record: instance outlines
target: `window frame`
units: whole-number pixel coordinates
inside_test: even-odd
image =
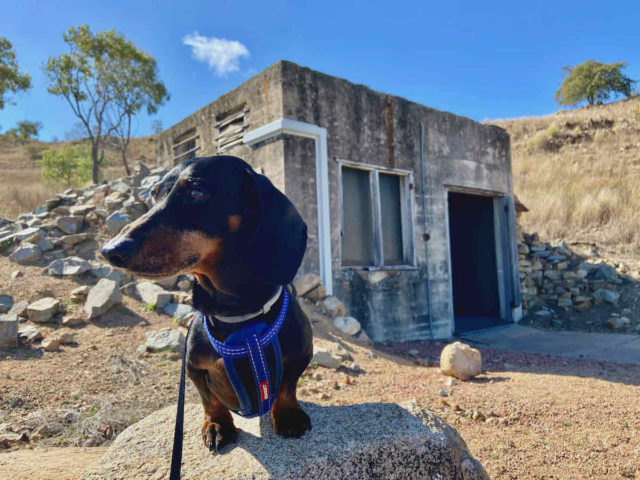
[[[174,165],[190,159],[196,156],[196,152],[200,149],[199,140],[199,136],[197,128],[193,128],[188,130],[177,136],[173,139],[172,150],[173,159]],[[185,144],[194,140],[195,147],[189,150],[183,152],[176,155],[176,149]],[[193,153],[193,157],[187,156]]]
[[[416,264],[414,244],[414,199],[412,193],[414,189],[413,172],[409,170],[394,168],[342,159],[336,159],[338,166],[338,177],[340,212],[340,239],[344,234],[344,214],[343,167],[359,169],[369,172],[370,186],[370,202],[373,212],[373,223],[374,251],[375,265],[343,265],[342,252],[341,246],[340,265],[341,269],[374,270],[400,270],[417,269]],[[380,202],[379,173],[395,175],[400,177],[400,209],[402,236],[403,264],[385,265],[384,260],[382,221]]]
[[[248,119],[248,114],[250,109],[244,104],[224,113],[215,116],[216,148],[217,154],[221,154],[231,149],[236,146],[243,144],[243,137],[249,126]],[[242,124],[233,130],[224,132],[224,134],[221,130],[242,119]]]

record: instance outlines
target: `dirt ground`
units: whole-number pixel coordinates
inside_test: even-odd
[[[474,456],[480,460],[493,479],[640,478],[640,367],[482,349],[484,373],[471,382],[452,381],[440,374],[437,365],[442,343],[420,342],[368,347],[334,336],[311,305],[303,302],[314,323],[318,344],[340,341],[360,367],[359,372],[343,367],[339,371],[318,367],[300,380],[300,399],[326,405],[343,405],[371,401],[396,402],[413,399],[437,412],[460,432]],[[23,479],[77,479],[84,468],[97,460],[111,441],[107,437],[155,410],[176,402],[180,363],[178,354],[136,354],[136,349],[144,340],[145,332],[165,327],[177,328],[171,318],[146,310],[143,304],[125,296],[124,305],[114,309],[94,323],[72,329],[55,324],[37,325],[45,335],[53,330],[74,331],[76,342],[56,353],[26,348],[0,353],[0,412],[4,426],[37,423],[40,432],[18,450],[0,453],[0,478]],[[34,300],[47,294],[66,300],[71,289],[87,280],[61,280],[43,274],[41,267],[18,267],[2,257],[0,261],[1,290],[11,292],[15,300]],[[198,401],[194,388],[188,385],[188,401]],[[23,276],[10,280],[11,271],[22,270]],[[65,302],[69,311],[75,307],[69,302]]]

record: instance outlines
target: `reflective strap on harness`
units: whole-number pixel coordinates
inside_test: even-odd
[[[246,345],[233,346],[229,346],[215,339],[210,332],[208,317],[203,315],[203,322],[206,333],[214,349],[224,358],[237,358],[246,357],[249,353]],[[284,295],[282,305],[278,316],[276,320],[269,329],[258,341],[259,345],[263,348],[269,344],[275,335],[277,335],[284,321],[288,309],[289,299],[289,295],[288,291],[285,287],[283,290]]]

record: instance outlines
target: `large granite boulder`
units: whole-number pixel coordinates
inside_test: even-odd
[[[313,428],[300,439],[283,439],[273,433],[270,416],[253,419],[233,418],[240,431],[237,443],[224,448],[223,454],[211,454],[203,445],[200,432],[203,417],[201,404],[189,404],[186,408],[182,478],[193,480],[226,479],[314,479],[332,480],[359,479],[363,480],[448,479],[472,480],[489,478],[481,465],[470,454],[464,442],[455,430],[430,411],[419,408],[413,401],[402,404],[371,403],[344,407],[323,407],[305,402],[302,406],[311,417]],[[154,413],[122,432],[99,463],[84,474],[83,480],[132,479],[168,479],[175,415],[175,405]]]

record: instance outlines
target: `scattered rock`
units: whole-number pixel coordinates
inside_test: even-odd
[[[19,264],[27,264],[32,263],[38,261],[42,257],[42,253],[40,249],[37,245],[26,242],[24,242],[9,256],[10,260]]]
[[[148,176],[142,180],[140,186],[144,188],[149,188],[153,186],[162,179],[162,175],[151,175],[149,176]]]
[[[447,397],[449,396],[447,392],[446,391],[441,389],[437,391],[437,395],[441,397]]]
[[[134,167],[134,173],[135,177],[139,179],[138,183],[142,181],[142,179],[150,174],[150,170],[145,164],[141,162],[137,162],[135,166]]]
[[[580,313],[583,313],[591,307],[592,305],[591,300],[575,304],[573,307],[574,310]]]
[[[193,305],[193,300],[192,293],[190,292],[176,291],[178,292],[172,292],[172,303],[176,303],[188,305]]]
[[[480,351],[460,342],[455,342],[444,347],[441,354],[440,361],[440,369],[443,374],[465,380],[472,378],[481,373],[482,369],[482,361]]]
[[[338,369],[342,364],[342,358],[334,353],[328,350],[320,348],[314,348],[314,353],[311,362],[323,367],[327,368]]]
[[[73,205],[68,208],[69,214],[73,216],[79,216],[81,217],[85,215],[96,208],[95,207],[94,205]]]
[[[108,212],[113,212],[121,208],[124,202],[128,197],[127,193],[117,192],[113,192],[108,195],[105,199],[104,204]]]
[[[159,286],[166,290],[173,290],[177,283],[178,279],[177,275],[173,277],[163,278],[164,279],[156,280],[154,283]]]
[[[28,345],[43,338],[41,332],[35,327],[31,325],[22,325],[18,327],[18,336],[22,344]]]
[[[136,285],[137,287],[137,282],[133,281],[130,281],[121,287],[121,292],[125,295],[133,297],[137,297]]]
[[[50,352],[52,351],[56,351],[60,349],[60,341],[56,338],[46,338],[46,339],[42,341],[41,345],[44,351]]]
[[[129,192],[130,188],[130,184],[129,186],[123,179],[116,179],[110,183],[110,190],[113,192],[125,193]]]
[[[328,315],[333,318],[339,316],[344,316],[346,313],[346,308],[344,304],[338,299],[332,295],[326,297],[322,300],[321,304],[323,308]]]
[[[70,292],[70,297],[72,301],[77,303],[81,302],[85,300],[90,290],[90,286],[84,285],[76,288]]]
[[[359,322],[355,318],[347,316],[338,316],[333,319],[333,325],[344,333],[348,335],[355,336],[361,330],[361,326]]]
[[[18,242],[24,242],[36,244],[40,242],[45,236],[45,232],[39,228],[35,227],[24,229],[16,233],[15,237]]]
[[[123,227],[132,221],[131,217],[125,213],[118,210],[113,213],[107,217],[106,222],[106,227],[109,234],[114,235],[118,233]]]
[[[163,307],[172,300],[172,294],[154,283],[146,282],[140,282],[135,285],[135,291],[138,297],[147,305],[155,305],[156,308],[161,308]]]
[[[147,352],[157,352],[166,351],[181,352],[184,347],[185,338],[183,332],[180,330],[172,330],[164,329],[166,330],[152,331],[146,332],[146,340],[145,344]]]
[[[30,304],[27,309],[27,315],[28,319],[36,323],[46,323],[58,312],[60,305],[60,301],[51,297],[45,297]]]
[[[43,238],[38,244],[38,245],[42,252],[48,252],[54,249],[55,247],[51,239],[47,238]]]
[[[58,218],[56,222],[56,226],[65,233],[70,234],[76,234],[80,232],[82,228],[83,224],[83,218],[76,216],[63,216]]]
[[[18,317],[25,317],[26,319],[27,313],[27,309],[29,305],[29,301],[23,300],[14,304],[8,312],[7,314],[10,315],[14,315]]]
[[[67,316],[63,317],[62,321],[62,325],[68,327],[73,327],[77,326],[82,325],[86,322],[85,321],[84,319],[78,316],[72,315]]]
[[[612,304],[616,304],[620,297],[620,293],[610,290],[603,289],[599,289],[594,292],[594,296],[599,297],[607,303]]]
[[[76,276],[91,270],[91,265],[87,260],[74,256],[64,258],[55,260],[49,264],[47,271],[50,275],[59,276]]]
[[[173,318],[181,319],[195,311],[192,306],[178,303],[167,303],[163,308],[165,313]]]
[[[489,478],[480,463],[473,458],[460,435],[436,415],[411,401],[400,404],[374,403],[346,406],[323,406],[302,402],[302,407],[311,419],[314,428],[297,442],[273,434],[270,415],[254,420],[233,416],[239,431],[236,447],[224,450],[224,455],[204,455],[201,439],[202,409],[201,404],[187,404],[185,412],[184,450],[182,476],[191,480],[201,480],[213,478],[328,480],[358,479],[365,480],[396,479],[484,480]],[[104,480],[118,478],[168,478],[175,417],[175,405],[154,413],[120,433],[104,457],[84,475],[84,480]]]
[[[71,333],[67,332],[66,332],[59,334],[56,338],[59,342],[60,345],[69,345],[75,343],[75,335]]]
[[[91,274],[97,278],[106,278],[114,281],[119,284],[122,284],[125,274],[121,270],[117,270],[108,265],[99,265],[91,268]]]
[[[20,443],[29,443],[29,438],[26,432],[19,433],[5,432],[0,435],[0,449],[4,449],[9,448]]]
[[[184,275],[186,276],[181,276],[179,280],[176,285],[179,290],[184,291],[190,291],[193,285],[193,279],[188,276]]]
[[[303,275],[296,278],[293,283],[296,291],[299,296],[305,296],[309,292],[321,284],[322,280],[320,276],[315,274],[306,274],[308,275]]]
[[[92,234],[88,233],[77,233],[79,234],[66,235],[58,238],[54,243],[55,246],[61,246],[64,248],[70,248],[78,244],[93,238]]]
[[[617,330],[624,329],[630,326],[630,319],[626,317],[615,317],[613,316],[607,320],[605,324],[607,328],[613,330]]]
[[[14,315],[2,314],[4,315],[0,315],[0,348],[5,348],[9,347],[11,348],[16,347],[17,343],[18,335],[18,317]]]
[[[319,285],[313,289],[307,293],[307,294],[303,297],[315,302],[319,302],[320,301],[326,297],[326,287],[323,285]]]
[[[14,280],[18,278],[23,276],[23,272],[19,270],[18,270],[11,272],[11,280]]]
[[[120,304],[122,301],[122,294],[120,291],[116,282],[105,278],[98,281],[98,282],[89,292],[84,306],[84,310],[88,317],[88,319],[93,319],[103,314],[116,304]]]
[[[12,307],[14,303],[13,297],[9,295],[0,295],[0,314],[3,314],[8,312]]]

